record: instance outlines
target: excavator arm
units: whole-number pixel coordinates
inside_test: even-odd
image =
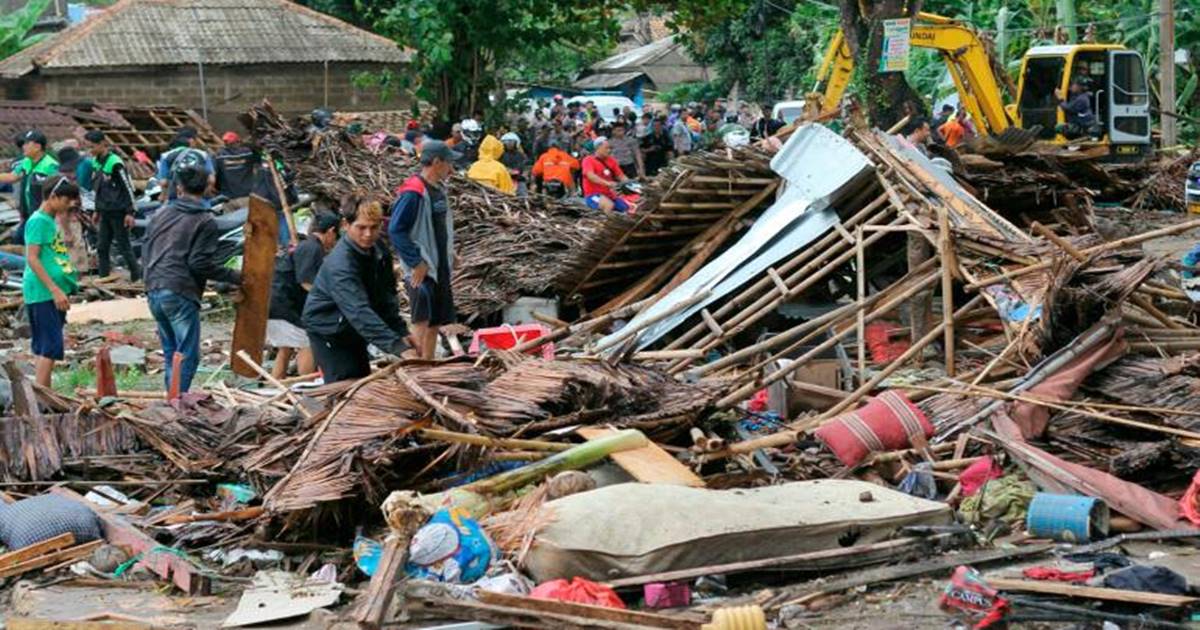
[[[985,44],[971,28],[961,22],[929,13],[919,13],[913,23],[910,42],[913,47],[937,50],[945,63],[958,91],[962,105],[966,108],[981,134],[1000,135],[1014,124],[1005,109],[1000,85],[992,69],[991,58]],[[854,60],[843,32],[839,29],[830,41],[818,73],[817,92],[820,96],[820,115],[832,114],[838,107],[854,73]]]

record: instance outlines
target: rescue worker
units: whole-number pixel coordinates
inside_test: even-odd
[[[478,158],[467,172],[467,177],[507,194],[515,194],[516,188],[507,169],[499,160],[504,151],[502,143],[489,133],[483,140],[479,147]]]
[[[407,327],[400,316],[396,279],[391,251],[381,240],[383,233],[382,209],[378,202],[349,197],[343,204],[341,213],[343,235],[323,261],[304,306],[302,320],[314,357],[326,383],[362,378],[370,373],[369,344],[384,352],[398,357],[409,348]]]
[[[539,192],[558,198],[574,195],[576,190],[575,183],[575,177],[580,169],[580,162],[562,149],[558,140],[551,139],[547,151],[540,156],[534,165],[531,172]]]
[[[11,173],[0,173],[0,184],[18,184],[16,188],[20,221],[12,236],[14,244],[23,245],[25,224],[31,214],[42,205],[42,184],[51,177],[59,173],[59,162],[45,150],[48,142],[46,137],[40,130],[32,129],[17,137],[16,143],[25,157],[15,163]]]
[[[85,136],[93,164],[91,187],[94,193],[96,216],[98,227],[97,253],[99,277],[107,277],[111,272],[111,246],[115,243],[118,251],[130,273],[131,281],[137,282],[142,274],[130,242],[129,231],[134,226],[135,214],[135,190],[125,164],[112,150],[103,132],[91,129]]]

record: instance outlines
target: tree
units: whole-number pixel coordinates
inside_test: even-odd
[[[418,93],[434,103],[443,115],[453,119],[468,115],[475,110],[488,108],[490,94],[502,87],[503,78],[529,58],[537,58],[562,46],[578,52],[617,38],[618,26],[614,12],[622,5],[594,0],[567,2],[544,0],[500,3],[489,0],[447,0],[435,3],[424,0],[396,0],[381,3],[353,0],[356,21],[414,51],[414,66],[419,82]],[[346,0],[315,0],[313,4],[337,9],[346,6]]]
[[[878,72],[879,61],[882,57],[884,20],[915,17],[921,9],[923,0],[840,0],[841,15],[840,24],[855,62],[857,93],[863,100],[874,125],[886,128],[908,115],[916,116],[926,112],[926,107],[920,96],[909,84],[903,72]]]
[[[30,35],[31,31],[50,4],[50,0],[29,0],[24,7],[16,11],[0,17],[0,59],[6,58],[40,41],[45,35]]]
[[[716,91],[727,94],[736,83],[740,88],[740,97],[759,103],[801,97],[811,84],[825,45],[837,24],[837,8],[803,0],[756,0],[742,13],[714,24],[685,40],[693,57],[714,69],[718,78],[714,82]]]

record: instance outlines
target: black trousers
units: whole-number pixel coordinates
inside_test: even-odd
[[[308,335],[312,352],[325,382],[330,383],[345,380],[362,378],[370,373],[370,360],[367,341],[356,333],[351,332],[333,336],[322,335],[309,331]]]
[[[124,222],[125,214],[98,212],[98,241],[97,245],[98,265],[98,272],[101,277],[108,276],[111,272],[111,262],[110,257],[111,247],[114,241],[118,251],[130,272],[131,280],[137,281],[141,275],[137,259],[134,255],[129,236],[129,231]]]

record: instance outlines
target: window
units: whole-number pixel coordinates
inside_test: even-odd
[[[1148,105],[1148,95],[1146,81],[1141,57],[1136,54],[1127,52],[1120,52],[1113,55],[1113,102],[1117,105]]]

